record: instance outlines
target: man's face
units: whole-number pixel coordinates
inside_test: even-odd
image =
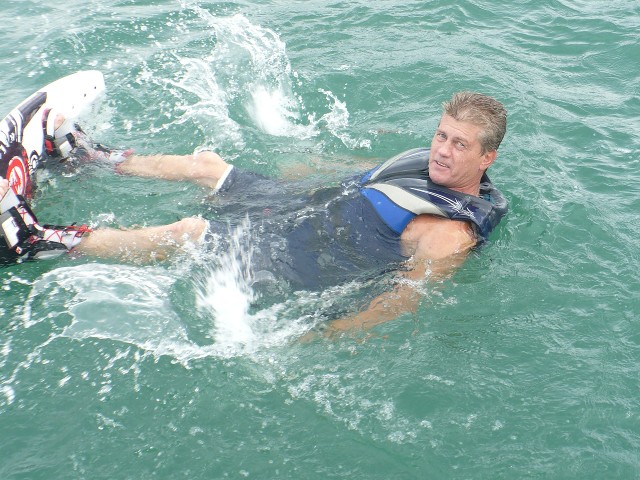
[[[479,138],[481,127],[471,123],[456,120],[451,116],[444,114],[432,140],[429,161],[429,175],[432,181],[453,190],[478,195],[478,184],[482,174],[494,160],[497,154],[496,150],[483,154]]]

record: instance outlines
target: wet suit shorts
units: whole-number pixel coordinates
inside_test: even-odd
[[[207,215],[211,223],[209,240],[223,251],[227,247],[231,230],[248,218],[250,226],[243,232],[252,251],[250,269],[262,276],[285,279],[293,289],[318,290],[356,279],[362,280],[399,267],[406,258],[400,251],[399,236],[386,225],[359,191],[357,180],[360,176],[349,179],[337,186],[314,189],[301,182],[286,182],[239,169],[234,167],[212,198]]]

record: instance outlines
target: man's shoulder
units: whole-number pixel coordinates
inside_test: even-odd
[[[433,215],[419,215],[412,220],[402,233],[402,240],[415,246],[414,255],[420,258],[438,259],[469,250],[476,245],[476,237],[472,225],[465,221],[459,221]]]

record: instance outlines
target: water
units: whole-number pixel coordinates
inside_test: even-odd
[[[257,301],[243,262],[251,256],[251,240],[239,229],[235,248],[218,258],[202,257],[192,247],[172,261],[154,265],[72,258],[16,266],[0,271],[0,479],[71,478],[637,478],[640,474],[639,354],[638,313],[640,142],[640,7],[635,1],[445,2],[195,1],[71,0],[59,5],[33,0],[4,0],[0,15],[5,37],[0,50],[0,111],[5,112],[42,85],[80,69],[99,68],[105,75],[109,93],[97,118],[85,119],[86,130],[106,143],[133,147],[139,152],[187,153],[213,147],[242,167],[276,176],[301,167],[329,183],[369,161],[429,143],[442,101],[459,89],[478,90],[501,99],[509,111],[509,129],[491,176],[511,200],[511,211],[481,255],[473,256],[449,281],[424,287],[419,311],[355,337],[299,343],[297,339],[331,312],[365,303],[371,286],[355,283],[318,293],[290,292],[273,302]],[[48,222],[88,221],[95,225],[156,225],[201,212],[208,193],[195,186],[117,176],[97,165],[70,176],[42,177],[35,209]]]

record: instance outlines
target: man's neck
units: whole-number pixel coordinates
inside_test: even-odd
[[[458,187],[450,188],[450,190],[456,191],[462,193],[472,195],[478,197],[480,192],[480,184],[479,182],[476,184],[474,184],[462,187]]]

